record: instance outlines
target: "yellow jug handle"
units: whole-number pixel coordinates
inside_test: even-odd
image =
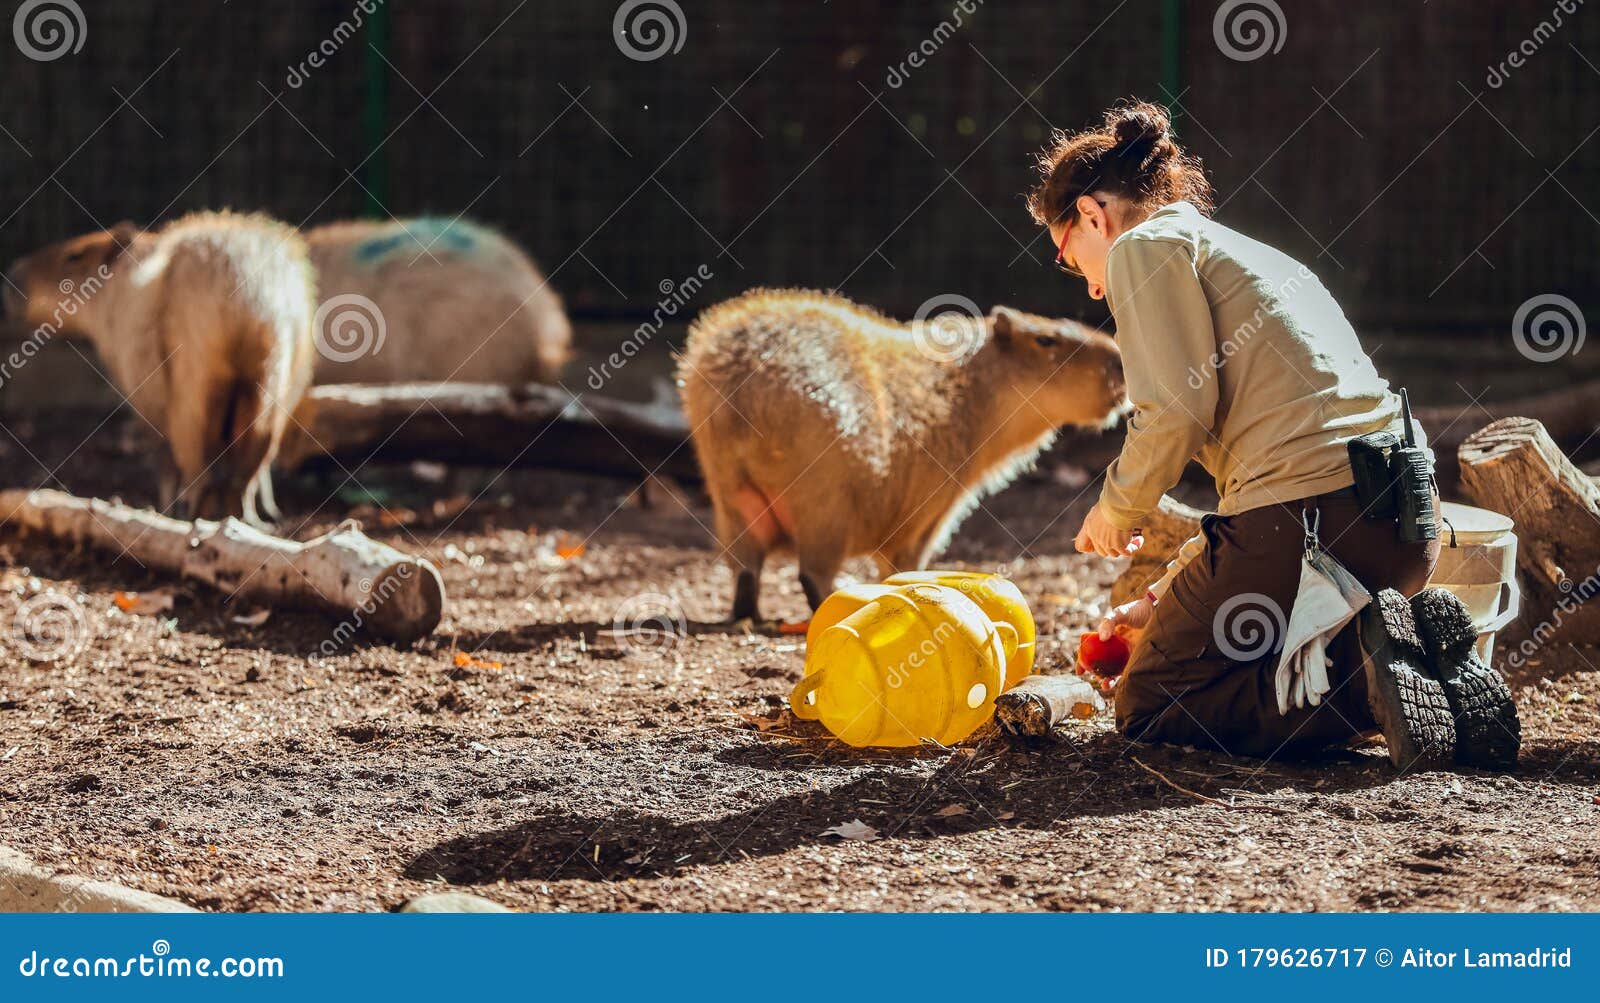
[[[822,685],[823,671],[805,675],[794,688],[790,697],[791,712],[800,720],[818,720],[818,714],[814,705],[808,703],[806,698]]]
[[[996,630],[1000,635],[1002,647],[1008,667],[1015,658],[1020,645],[1020,634],[1016,627],[1008,621],[998,621],[993,623]]]

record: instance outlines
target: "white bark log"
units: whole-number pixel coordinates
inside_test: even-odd
[[[227,594],[273,605],[316,609],[345,619],[351,626],[392,641],[408,642],[430,634],[441,621],[445,590],[438,570],[429,562],[367,537],[352,523],[304,543],[272,536],[236,520],[186,522],[116,503],[48,490],[0,492],[0,526],[130,558],[154,572],[205,583]]]

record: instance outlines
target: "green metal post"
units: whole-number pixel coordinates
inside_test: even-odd
[[[1162,44],[1161,75],[1169,114],[1175,124],[1181,116],[1180,99],[1184,87],[1182,57],[1184,28],[1183,21],[1184,10],[1183,0],[1162,0]]]
[[[368,156],[362,171],[367,198],[366,212],[370,217],[387,218],[389,170],[387,153],[383,145],[387,135],[387,106],[388,66],[386,62],[390,49],[390,22],[387,0],[380,0],[365,23],[364,76],[364,96],[362,127],[365,149]]]

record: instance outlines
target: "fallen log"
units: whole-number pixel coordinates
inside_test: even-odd
[[[1132,556],[1129,566],[1113,583],[1110,602],[1114,606],[1142,596],[1147,588],[1161,577],[1167,565],[1185,542],[1199,532],[1201,519],[1206,513],[1163,495],[1156,511],[1147,516],[1140,527],[1144,540],[1142,547]]]
[[[1486,417],[1493,420],[1496,415],[1524,417],[1542,423],[1556,442],[1573,443],[1581,441],[1600,427],[1600,380],[1592,380],[1536,395],[1509,400],[1456,406],[1415,407],[1414,415],[1429,435],[1431,447],[1439,454],[1454,453]]]
[[[200,582],[231,596],[275,605],[315,609],[345,619],[350,633],[363,629],[391,641],[410,642],[431,633],[441,620],[445,593],[441,576],[431,563],[369,538],[351,523],[304,543],[271,536],[237,520],[187,522],[121,504],[48,490],[0,491],[0,528],[47,537],[53,541],[85,546],[131,559],[154,572]]]
[[[1518,540],[1518,565],[1524,576],[1524,607],[1532,617],[1544,618],[1546,635],[1577,643],[1600,643],[1600,602],[1593,599],[1600,590],[1600,486],[1570,462],[1539,421],[1521,416],[1497,420],[1469,436],[1459,449],[1462,491],[1481,507],[1505,514],[1513,520]]]
[[[331,385],[315,387],[303,398],[277,460],[285,470],[325,457],[351,469],[369,461],[400,463],[421,460],[496,467],[553,468],[627,477],[655,474],[692,482],[700,479],[685,418],[673,403],[640,404],[587,394],[577,397],[557,387],[458,383],[383,385]]]
[[[996,721],[1001,730],[1010,735],[1026,738],[1042,738],[1050,736],[1054,729],[1070,720],[1091,718],[1105,708],[1105,702],[1093,685],[1078,677],[1058,675],[1034,675],[1023,680],[1010,690],[996,697]]]

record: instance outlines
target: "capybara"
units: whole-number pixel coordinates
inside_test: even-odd
[[[29,325],[55,324],[91,339],[114,381],[140,416],[166,439],[170,452],[160,471],[161,505],[206,519],[235,514],[260,525],[258,500],[271,509],[269,470],[289,418],[310,382],[315,291],[305,245],[296,230],[262,215],[200,211],[156,230],[142,231],[128,223],[43,248],[10,266],[7,305]],[[66,325],[60,325],[68,299],[73,305]]]
[[[465,220],[421,218],[387,222],[355,221],[332,223],[305,232],[316,273],[320,308],[315,380],[316,384],[456,381],[498,383],[553,382],[570,353],[571,329],[560,299],[533,263],[512,241],[489,229]]]
[[[1105,427],[1121,413],[1124,390],[1120,354],[1111,338],[1072,321],[1052,320],[997,306],[988,317],[958,317],[902,324],[837,296],[799,290],[756,290],[706,310],[693,322],[678,371],[684,407],[714,509],[715,531],[736,576],[733,618],[758,617],[759,571],[768,552],[794,551],[802,585],[813,610],[830,594],[844,559],[873,556],[882,575],[925,567],[983,495],[1002,487],[1031,462],[1062,424]]]

